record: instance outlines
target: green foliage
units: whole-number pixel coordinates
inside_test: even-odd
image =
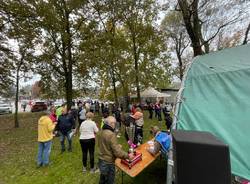
[[[91,80],[102,87],[101,91],[107,91],[113,89],[113,97],[124,96],[133,91],[141,86],[143,88],[149,85],[156,86],[164,86],[168,85],[169,78],[168,67],[168,57],[165,51],[166,47],[164,42],[162,32],[157,28],[156,21],[159,8],[155,0],[137,1],[111,1],[107,0],[95,1],[82,1],[78,0],[60,1],[44,1],[40,0],[34,1],[10,1],[4,0],[0,6],[3,22],[7,24],[9,38],[15,39],[18,44],[18,52],[17,57],[23,56],[25,63],[29,63],[29,66],[23,63],[21,70],[26,72],[31,67],[35,73],[41,74],[43,98],[59,96],[64,96],[69,100],[74,96],[74,91],[79,94],[90,86]]]
[[[156,17],[158,12],[156,1],[101,1],[93,5],[102,24],[98,36],[99,40],[95,40],[98,42],[98,50],[96,55],[101,55],[98,66],[99,75],[101,79],[101,97],[107,96],[107,97],[115,99],[115,96],[110,92],[116,88],[117,96],[126,96],[135,90],[139,86],[143,88],[150,86],[154,87],[163,86],[167,87],[170,75],[168,70],[169,66],[169,58],[166,52],[166,47],[162,33],[155,24]]]
[[[190,44],[190,40],[185,27],[181,13],[177,11],[169,11],[165,16],[162,22],[161,23],[161,27],[162,31],[164,31],[165,36],[168,47],[169,50],[176,54],[171,56],[173,62],[174,61],[171,66],[177,66],[172,69],[172,74],[176,76],[181,80],[182,80],[184,73],[186,60],[191,60],[191,56],[190,58],[189,55],[190,51],[187,49]]]

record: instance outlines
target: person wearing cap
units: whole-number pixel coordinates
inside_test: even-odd
[[[166,132],[164,131],[160,131],[160,130],[158,126],[155,126],[151,127],[151,132],[154,136],[154,145],[150,147],[147,149],[150,154],[155,155],[161,151],[162,154],[165,155],[166,155],[170,147],[171,139],[170,135]]]
[[[38,121],[38,141],[39,147],[38,146],[37,167],[46,166],[49,164],[49,160],[51,149],[52,142],[53,136],[53,132],[57,123],[53,117],[52,119],[52,113],[54,113],[54,108],[51,108],[50,110],[51,112],[49,116],[49,114],[41,117]]]
[[[116,135],[114,131],[115,131],[116,119],[112,116],[108,116],[106,119],[101,132],[100,133],[98,137],[99,155],[99,164],[98,162],[100,173],[100,177],[99,184],[112,184],[114,183],[115,175],[115,159],[118,158],[124,159],[128,159],[132,160],[133,156],[133,154],[128,154],[127,152],[123,151],[121,145],[118,144]]]

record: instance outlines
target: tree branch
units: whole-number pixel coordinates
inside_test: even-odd
[[[218,34],[221,30],[222,29],[227,26],[235,22],[239,17],[240,16],[237,17],[234,19],[230,21],[229,21],[226,23],[220,26],[214,34],[213,36],[212,36],[207,40],[202,43],[202,45],[204,45],[208,43],[218,35]]]
[[[243,40],[243,45],[247,44],[248,36],[250,29],[250,22],[245,33],[244,42]]]

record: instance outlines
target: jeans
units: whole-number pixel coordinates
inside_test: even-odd
[[[38,152],[37,161],[38,166],[47,165],[49,164],[49,158],[51,150],[52,140],[45,142],[39,142]]]
[[[71,151],[72,149],[72,137],[70,137],[71,130],[67,132],[66,135],[60,132],[59,131],[60,136],[61,150],[61,151],[65,151],[65,136],[67,138],[68,142],[68,151]]]
[[[162,109],[158,109],[157,112],[158,121],[162,121],[161,110]]]
[[[80,141],[82,152],[82,162],[84,167],[88,166],[87,165],[87,155],[89,151],[90,159],[90,168],[93,169],[94,167],[94,159],[95,143],[95,138],[91,139],[80,139]]]
[[[114,184],[115,174],[115,165],[113,163],[109,163],[103,160],[99,159],[99,164],[98,162],[100,173],[100,177],[99,184]]]

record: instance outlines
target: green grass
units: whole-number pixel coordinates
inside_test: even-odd
[[[71,153],[65,152],[64,154],[60,154],[60,147],[59,138],[55,138],[53,141],[52,151],[50,157],[51,165],[46,168],[36,168],[36,157],[38,148],[37,139],[37,122],[42,113],[20,113],[20,128],[14,128],[13,115],[6,115],[0,116],[0,180],[0,184],[47,184],[85,184],[83,183],[94,184],[99,182],[99,174],[91,174],[88,172],[84,174],[81,171],[82,167],[81,156],[81,152],[78,135],[75,136],[73,142],[73,152]],[[158,159],[145,169],[144,171],[134,178],[124,175],[124,184],[130,184],[142,183],[145,184],[161,184],[165,183],[166,171],[166,161],[158,158]],[[149,120],[145,117],[144,140],[145,142],[150,138],[149,127],[152,125],[158,124],[157,120]],[[118,142],[122,144],[124,149],[127,149],[127,147],[124,136],[120,137]],[[117,169],[116,176],[116,183],[121,183],[121,172]],[[95,163],[97,163],[98,157],[97,158],[98,148],[96,144],[96,150]],[[96,117],[96,122],[100,122],[100,117]]]

